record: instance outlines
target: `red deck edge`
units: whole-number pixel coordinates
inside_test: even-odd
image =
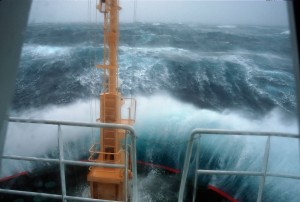
[[[177,170],[163,165],[153,164],[148,162],[138,161],[136,162],[139,164],[146,165],[154,167],[163,169],[169,171],[173,173],[179,174],[180,172],[180,170]],[[19,177],[19,176],[28,175],[28,172],[24,171],[13,175],[1,178],[0,179],[0,183],[3,182]],[[80,161],[87,162],[88,162],[88,160],[82,160]]]
[[[0,178],[0,182],[4,182],[12,179],[15,178],[20,177],[18,176],[28,175],[28,172],[23,171],[23,172],[18,173],[13,175],[2,178]]]
[[[173,173],[179,174],[180,172],[180,170],[174,169],[163,165],[153,164],[148,162],[138,161],[137,162],[138,164],[150,166],[163,169],[169,171]]]
[[[211,185],[208,185],[208,189],[210,189],[217,193],[231,202],[238,202],[238,201],[230,196],[226,193],[215,187]]]

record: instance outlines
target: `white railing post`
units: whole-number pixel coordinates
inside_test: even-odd
[[[194,136],[198,134],[199,133],[194,133],[193,131],[190,137],[186,151],[186,153],[182,175],[180,187],[178,199],[178,202],[182,202],[183,200],[185,188],[187,178],[189,167],[191,157],[191,153],[194,139],[196,137]]]
[[[65,198],[66,196],[66,190],[65,173],[65,166],[63,162],[64,161],[64,157],[63,142],[61,131],[61,125],[58,125],[58,138],[59,154],[59,159],[60,173],[61,183],[62,199],[63,202],[66,202]]]
[[[60,165],[60,171],[62,191],[62,195],[49,194],[5,189],[0,189],[0,193],[16,194],[20,195],[35,196],[58,199],[62,198],[62,201],[70,200],[81,201],[103,201],[107,202],[107,200],[103,200],[80,197],[72,197],[66,195],[65,169],[65,165],[92,166],[98,166],[114,168],[121,168],[126,170],[127,173],[128,166],[119,164],[112,164],[92,162],[83,162],[68,160],[64,160],[63,141],[61,130],[61,125],[70,126],[86,127],[105,128],[114,128],[128,130],[131,137],[132,149],[131,156],[132,160],[133,182],[133,202],[138,202],[137,176],[136,145],[136,135],[134,129],[128,125],[104,123],[95,123],[75,122],[51,120],[41,120],[17,118],[9,118],[9,122],[30,123],[56,125],[58,126],[58,135],[59,159],[55,159],[31,157],[8,155],[0,156],[0,158],[31,161],[46,162],[52,162]],[[280,137],[300,139],[299,134],[295,134],[272,132],[235,131],[227,130],[205,129],[194,129],[191,133],[186,152],[178,200],[179,202],[183,201],[185,186],[191,158],[191,153],[194,139],[198,136],[209,135],[217,134],[219,135],[260,136],[268,137],[266,144],[263,163],[263,172],[239,171],[211,170],[197,170],[197,175],[201,174],[216,175],[230,175],[253,176],[261,176],[261,178],[257,202],[262,200],[262,198],[266,176],[294,179],[300,180],[300,176],[278,173],[268,173],[267,170],[269,157],[270,143],[270,137]],[[126,141],[125,149],[127,154],[127,134],[126,132]],[[125,160],[128,164],[128,155]],[[196,161],[200,158],[197,156]],[[198,150],[196,155],[199,154]],[[127,177],[127,183],[128,181],[128,175]],[[198,167],[198,162],[196,164]]]
[[[196,155],[195,159],[196,157],[195,168],[195,176],[194,181],[193,196],[193,202],[195,202],[196,198],[196,190],[197,186],[198,174],[197,172],[199,164],[199,158],[200,142],[200,138],[199,136],[198,143],[197,145],[196,143]]]
[[[300,176],[292,175],[277,173],[268,173],[267,170],[269,157],[270,143],[270,137],[276,137],[293,138],[300,139],[300,135],[298,134],[285,133],[275,132],[267,132],[245,131],[222,130],[216,129],[195,129],[191,132],[189,142],[187,147],[186,152],[180,187],[179,193],[178,202],[182,202],[183,200],[188,171],[190,163],[191,157],[191,152],[194,140],[197,135],[201,136],[206,135],[228,135],[251,136],[263,136],[268,137],[266,144],[263,163],[263,172],[239,171],[214,170],[196,170],[197,174],[218,175],[229,175],[250,176],[260,176],[261,178],[258,194],[257,202],[261,202],[265,184],[265,180],[266,176],[278,177],[294,179],[299,179],[300,181]],[[195,196],[193,196],[193,200],[195,200]]]
[[[138,201],[138,191],[137,186],[138,188],[137,181],[137,169],[136,152],[136,136],[134,132],[135,131],[130,131],[132,134],[132,138],[131,138],[133,150],[132,148],[132,163],[133,179],[133,191],[134,195],[133,197],[133,201],[136,202]]]
[[[133,182],[133,202],[137,202],[138,198],[137,180],[136,155],[136,135],[134,130],[131,126],[122,124],[104,123],[95,123],[77,122],[69,121],[47,120],[30,119],[18,118],[9,118],[8,122],[25,123],[32,123],[39,124],[56,125],[58,128],[57,132],[58,140],[59,158],[57,159],[42,158],[23,156],[10,155],[6,155],[0,156],[0,159],[10,159],[31,161],[42,162],[48,162],[52,163],[59,164],[60,168],[61,188],[62,194],[58,195],[59,194],[35,193],[37,192],[22,191],[6,189],[0,189],[0,193],[15,194],[19,195],[32,196],[36,196],[48,198],[62,199],[63,202],[67,200],[82,201],[89,201],[93,202],[95,201],[108,202],[112,200],[91,199],[91,198],[67,196],[66,191],[65,165],[86,166],[99,166],[109,168],[117,168],[126,169],[127,177],[125,177],[128,184],[128,144],[127,136],[130,135],[132,145],[131,150],[132,148],[131,156],[132,160]],[[63,138],[61,130],[61,125],[68,126],[84,127],[99,128],[109,128],[122,129],[127,131],[126,136],[126,150],[127,156],[126,165],[120,164],[115,164],[95,162],[85,162],[69,160],[64,160]]]
[[[257,202],[261,202],[262,201],[262,197],[265,184],[265,180],[267,172],[268,162],[269,157],[270,143],[270,136],[268,136],[266,143],[264,155],[263,164],[263,174],[260,181],[259,189],[258,193]]]

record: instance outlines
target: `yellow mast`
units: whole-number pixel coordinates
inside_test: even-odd
[[[104,14],[104,22],[103,26],[104,30],[104,57],[102,65],[95,65],[104,70],[103,87],[103,93],[100,94],[100,121],[106,123],[120,123],[133,124],[134,121],[131,117],[129,108],[129,120],[121,120],[121,107],[124,101],[118,89],[118,51],[119,29],[119,11],[120,9],[118,0],[99,0],[99,4],[97,5],[97,9]],[[124,186],[124,169],[116,168],[91,167],[87,177],[90,184],[91,197],[93,198],[109,200],[125,200]],[[125,133],[123,130],[111,129],[100,129],[100,152],[94,152],[95,148],[94,144],[89,151],[92,153],[89,160],[99,162],[121,164],[125,164],[125,152],[122,148],[122,142]]]

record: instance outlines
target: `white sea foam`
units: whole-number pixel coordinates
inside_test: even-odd
[[[190,104],[181,102],[165,94],[148,97],[137,96],[137,118],[135,128],[139,139],[148,138],[158,140],[162,143],[172,140],[177,139],[184,142],[188,140],[188,135],[191,130],[195,128],[210,128],[259,131],[269,131],[297,133],[298,129],[296,118],[288,121],[283,118],[280,110],[276,109],[262,117],[256,119],[248,118],[241,112],[228,110],[221,112],[198,108]],[[212,155],[210,161],[217,155],[222,169],[249,170],[255,170],[261,167],[261,163],[265,138],[231,136],[230,138],[214,137],[203,138],[203,143]],[[9,125],[8,134],[5,147],[5,154],[41,156],[47,156],[52,153],[57,151],[56,127],[49,126],[45,128],[33,125],[26,126],[22,124],[13,123]],[[53,119],[80,121],[94,121],[98,111],[98,101],[94,100],[92,104],[89,102],[78,102],[68,105],[59,107],[55,106],[37,110],[28,110],[18,114],[19,116],[32,118]],[[289,173],[296,173],[300,170],[298,154],[298,141],[273,138],[271,142],[271,150],[268,170],[274,171],[283,171]],[[2,177],[26,170],[31,171],[35,165],[28,163],[12,161],[7,161],[3,164],[3,170]],[[71,142],[75,144],[82,141],[82,135],[93,132],[78,128],[74,129],[63,129],[64,138],[65,144]],[[180,168],[182,163],[179,160],[179,153],[186,151],[179,149],[180,145],[175,145],[177,154],[165,152],[169,158],[177,162]],[[79,158],[78,152],[81,153],[86,148],[78,148],[77,146],[66,152],[66,156],[75,155],[71,158]],[[222,187],[223,178],[215,178],[211,183],[217,186]],[[151,153],[146,154],[152,159],[151,154],[152,149],[144,148]],[[90,141],[86,141],[87,147],[89,147]],[[282,185],[278,184],[275,186],[275,188]],[[99,136],[98,131],[95,136]],[[241,147],[236,147],[239,145],[244,145]],[[239,148],[239,152],[234,151]],[[234,163],[230,163],[229,158]],[[156,148],[157,144],[152,146]]]
[[[135,127],[141,139],[145,136],[150,136],[162,145],[167,141],[172,141],[179,138],[179,142],[183,142],[187,141],[189,132],[195,128],[204,128],[223,129],[242,130],[271,132],[298,133],[297,119],[286,120],[279,109],[274,109],[264,116],[256,119],[244,117],[243,112],[226,111],[222,112],[217,112],[210,110],[197,108],[192,105],[179,102],[170,97],[163,95],[149,97],[139,97],[138,120]],[[227,137],[217,136],[203,136],[201,139],[201,153],[210,154],[210,157],[204,157],[210,159],[205,164],[208,166],[217,159],[219,164],[217,169],[232,170],[255,171],[261,171],[263,158],[264,148],[266,141],[266,137],[260,137],[248,136],[244,137],[232,136]],[[300,174],[298,139],[272,138],[269,162],[268,168],[268,172],[278,172],[292,174]],[[278,197],[278,201],[282,201],[284,197],[296,201],[299,194],[295,188],[299,186],[299,182],[295,181],[280,180],[267,178],[266,191],[272,195]],[[230,190],[234,192],[234,197],[242,199],[248,193],[247,186],[253,182],[248,181],[240,182],[238,190],[233,178],[225,176],[215,176],[209,183],[224,190]],[[186,149],[181,149],[179,145],[175,145],[176,149],[170,154],[168,152],[173,149],[168,145],[168,150],[164,151],[174,160],[179,161],[179,156],[176,160],[176,155],[180,155]],[[284,187],[290,187],[291,191],[289,196],[284,195],[276,191]],[[176,167],[181,167],[183,162]],[[157,148],[156,144],[153,148]],[[252,189],[256,189],[255,185]],[[148,129],[149,131],[143,132]]]
[[[216,27],[219,27],[217,28],[226,29],[232,29],[238,27],[234,25],[220,25]]]
[[[136,47],[120,46],[120,50],[122,50],[126,53],[137,54],[148,54],[152,56],[152,57],[156,55],[164,55],[169,54],[173,56],[180,56],[189,55],[193,53],[186,49],[171,47]]]
[[[4,153],[7,155],[13,155],[32,156],[36,157],[56,155],[58,151],[57,136],[57,126],[48,125],[30,124],[10,123],[8,126],[7,137],[5,142]],[[16,116],[26,118],[57,120],[84,121],[82,122],[94,122],[99,117],[94,113],[99,111],[99,106],[94,101],[86,102],[77,101],[79,102],[64,106],[52,106],[41,109],[30,109],[13,115]],[[83,136],[89,134],[94,135],[97,130],[95,128],[94,130],[80,127],[73,128],[69,127],[61,127],[66,144],[71,143],[77,145],[87,136]],[[26,171],[30,171],[35,168],[31,163],[19,162],[8,160],[3,160],[1,177],[11,175],[17,172]],[[80,158],[80,156],[85,155],[80,153],[82,148],[77,148],[73,151],[65,151],[66,158]]]
[[[279,34],[288,35],[290,34],[290,30],[287,30],[282,32]]]
[[[28,55],[32,57],[55,57],[64,56],[69,54],[73,47],[61,46],[52,46],[46,45],[28,44],[24,44],[22,51],[22,54]]]
[[[159,23],[152,23],[152,25],[157,26],[162,25]]]
[[[282,119],[281,113],[279,109],[275,109],[263,117],[256,119],[250,119],[245,117],[241,112],[226,110],[222,112],[217,112],[212,110],[200,109],[190,104],[183,103],[167,95],[155,95],[157,96],[145,97],[138,97],[138,110],[137,112],[138,116],[136,128],[142,131],[145,126],[144,124],[150,124],[148,123],[157,124],[151,127],[155,127],[158,125],[166,127],[171,126],[177,123],[176,126],[179,124],[188,128],[196,128],[194,127],[209,128],[232,129],[239,130],[266,131],[287,132],[297,133],[297,121],[295,120],[291,122],[285,122]],[[158,118],[161,121],[157,121]]]

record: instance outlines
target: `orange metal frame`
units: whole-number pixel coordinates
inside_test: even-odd
[[[104,70],[103,87],[103,93],[100,94],[100,121],[105,123],[134,124],[135,114],[133,119],[129,108],[129,115],[128,119],[122,119],[121,114],[121,108],[124,103],[124,100],[118,90],[118,51],[119,29],[119,11],[120,9],[118,0],[100,0],[97,9],[104,14],[104,23],[103,27],[104,31],[104,38],[103,65],[99,64],[95,66]],[[90,167],[87,179],[90,184],[91,198],[110,200],[125,200],[124,187],[124,177],[125,171],[121,168]],[[116,129],[100,129],[100,147],[98,152],[94,144],[90,150],[90,161],[111,163],[120,164],[125,164],[125,152],[122,143],[125,136],[125,131]],[[130,166],[127,172],[131,173]],[[134,102],[134,115],[135,113],[135,100]]]

